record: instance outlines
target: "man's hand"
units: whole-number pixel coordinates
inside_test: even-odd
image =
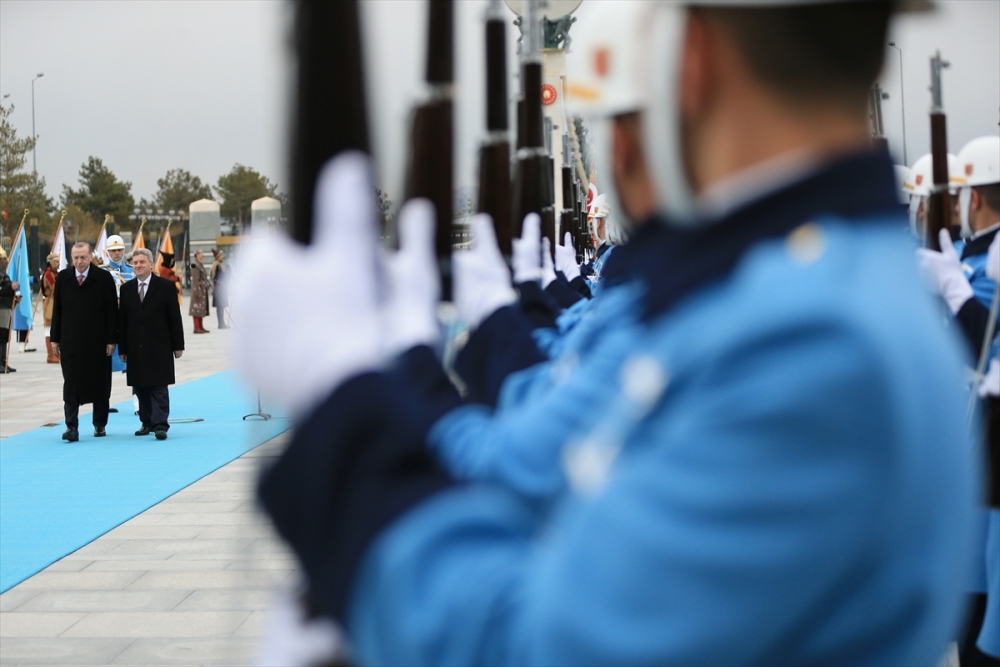
[[[16,281],[15,281],[11,283],[12,288],[16,291],[19,290],[19,283]]]
[[[177,359],[181,358],[183,354],[183,350],[175,350],[173,353],[175,358]]]
[[[114,344],[109,344],[107,345],[106,346],[106,356],[111,356],[114,350],[115,346]]]
[[[51,342],[51,344],[53,351],[56,356],[61,356],[60,348],[60,344],[55,342]]]
[[[248,381],[298,417],[304,417],[335,388],[355,375],[377,369],[383,360],[378,301],[378,261],[376,205],[369,157],[352,151],[338,155],[325,165],[318,178],[315,193],[313,242],[306,247],[291,240],[284,232],[253,240],[245,247],[232,284],[232,311],[240,326],[234,333],[234,354],[237,368]],[[315,290],[289,290],[285,281],[275,278],[275,257],[295,257],[301,266],[307,266]]]
[[[917,258],[921,269],[931,289],[941,295],[947,303],[951,311],[956,314],[968,300],[974,298],[974,293],[962,270],[961,262],[951,240],[948,230],[942,229],[939,238],[941,252],[921,248],[917,250]]]
[[[127,363],[127,355],[125,354],[120,353],[119,356],[122,361]]]

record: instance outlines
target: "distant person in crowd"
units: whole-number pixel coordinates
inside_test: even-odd
[[[44,303],[43,310],[43,322],[47,354],[47,363],[58,364],[60,359],[54,352],[51,342],[51,330],[54,299],[54,293],[60,258],[58,253],[48,254],[46,268],[42,278],[41,292]]]
[[[217,249],[213,249],[214,262],[210,270],[210,278],[212,282],[213,290],[213,304],[217,311],[218,323],[218,329],[227,329],[228,325],[226,324],[225,311],[228,307],[228,297],[226,293],[226,284],[229,268],[225,264],[225,257],[223,252]]]
[[[6,252],[0,247],[0,373],[5,374],[17,371],[7,365],[7,348],[10,337],[10,329],[12,322],[13,308],[19,287],[18,283],[12,281],[6,273],[8,262]]]
[[[203,318],[209,316],[209,309],[208,294],[211,288],[211,284],[202,262],[204,253],[200,250],[195,252],[194,259],[191,263],[191,269],[190,276],[191,284],[189,314],[194,320],[194,327],[193,331],[195,334],[210,333],[203,325]]]
[[[141,427],[134,435],[145,436],[152,432],[159,441],[167,438],[169,410],[168,385],[175,383],[174,358],[181,358],[184,348],[183,324],[176,292],[169,280],[153,274],[152,253],[146,249],[136,249],[132,259],[135,278],[127,282],[121,289],[119,315],[120,346],[119,353],[123,361],[127,362],[126,377],[138,400]]]
[[[173,282],[179,305],[182,301],[180,279],[175,270],[175,257],[173,253],[166,253],[161,251],[160,253],[162,260],[158,271],[159,277],[169,280]]]
[[[72,246],[71,257],[72,265],[57,275],[54,290],[54,299],[50,337],[54,353],[60,358],[64,381],[63,394],[66,428],[62,438],[71,442],[78,441],[78,416],[80,404],[93,403],[94,437],[104,437],[108,418],[111,383],[111,355],[118,340],[117,316],[118,302],[114,280],[108,272],[94,267],[91,262],[91,245],[85,242],[78,242]]]

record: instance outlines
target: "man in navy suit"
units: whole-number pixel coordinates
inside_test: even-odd
[[[152,253],[146,249],[137,249],[131,259],[136,278],[125,283],[121,288],[119,309],[120,355],[123,361],[128,361],[127,381],[138,398],[141,427],[134,435],[143,436],[153,432],[158,440],[167,439],[169,404],[168,385],[175,383],[174,358],[181,358],[184,348],[183,326],[176,292],[172,282],[153,274]]]

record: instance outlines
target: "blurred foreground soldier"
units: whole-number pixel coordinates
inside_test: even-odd
[[[646,225],[616,255],[631,247],[630,285],[594,300],[614,299],[619,313],[575,359],[556,360],[563,393],[602,378],[599,402],[562,405],[558,431],[529,403],[508,428],[531,445],[518,452],[548,454],[556,442],[565,485],[540,498],[500,483],[457,482],[427,447],[479,428],[468,458],[504,442],[485,405],[464,405],[430,350],[438,336],[431,214],[400,215],[400,252],[379,269],[370,165],[356,154],[337,156],[316,183],[314,244],[303,249],[282,236],[247,249],[233,301],[247,321],[236,334],[241,372],[284,404],[297,419],[293,441],[260,483],[262,503],[302,563],[314,609],[342,625],[361,664],[938,664],[957,628],[971,553],[972,511],[980,486],[965,428],[960,349],[939,325],[906,243],[891,163],[869,147],[866,109],[868,88],[880,70],[891,2],[740,4],[733,6],[648,3],[654,99],[642,119],[663,218]],[[290,298],[273,283],[272,257],[297,250],[323,273],[324,294]],[[284,317],[300,317],[288,341]],[[253,305],[279,303],[279,314]]]
[[[16,369],[7,365],[8,351],[7,347],[11,336],[10,332],[11,328],[16,295],[19,287],[18,283],[12,281],[7,274],[8,259],[5,251],[0,247],[0,374],[16,372]]]
[[[190,281],[191,279],[189,314],[194,320],[194,334],[210,333],[203,325],[203,318],[209,315],[209,292],[212,287],[202,262],[203,252],[199,250],[195,254],[191,265]]]
[[[133,255],[135,278],[122,286],[119,313],[119,328],[121,340],[119,351],[123,361],[128,361],[127,380],[138,400],[141,427],[134,435],[145,436],[152,432],[158,440],[166,440],[169,427],[169,400],[168,385],[175,383],[174,358],[181,358],[184,348],[183,325],[175,291],[170,281],[153,274],[152,253],[146,249],[137,249]]]
[[[73,442],[78,440],[78,415],[80,404],[93,403],[94,437],[104,437],[108,418],[111,381],[111,355],[118,340],[117,316],[118,302],[114,280],[109,273],[93,266],[91,262],[91,249],[89,243],[81,242],[72,246],[71,257],[72,265],[59,273],[55,284],[51,337],[54,353],[60,357],[64,381],[63,394],[66,428],[63,439]]]
[[[59,358],[54,352],[51,342],[51,329],[54,300],[54,292],[60,257],[59,253],[53,253],[47,256],[47,265],[42,278],[41,291],[44,302],[43,311],[43,322],[47,353],[47,363],[59,363]]]

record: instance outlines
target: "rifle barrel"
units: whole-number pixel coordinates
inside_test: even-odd
[[[292,181],[292,237],[303,243],[309,243],[312,237],[314,192],[317,177],[324,164],[332,157],[345,150],[369,151],[368,131],[363,73],[362,48],[357,0],[344,0],[337,2],[315,2],[299,0],[295,8],[295,35],[297,55],[297,82],[294,136],[291,153]],[[338,39],[330,40],[330,34],[338,34]]]

